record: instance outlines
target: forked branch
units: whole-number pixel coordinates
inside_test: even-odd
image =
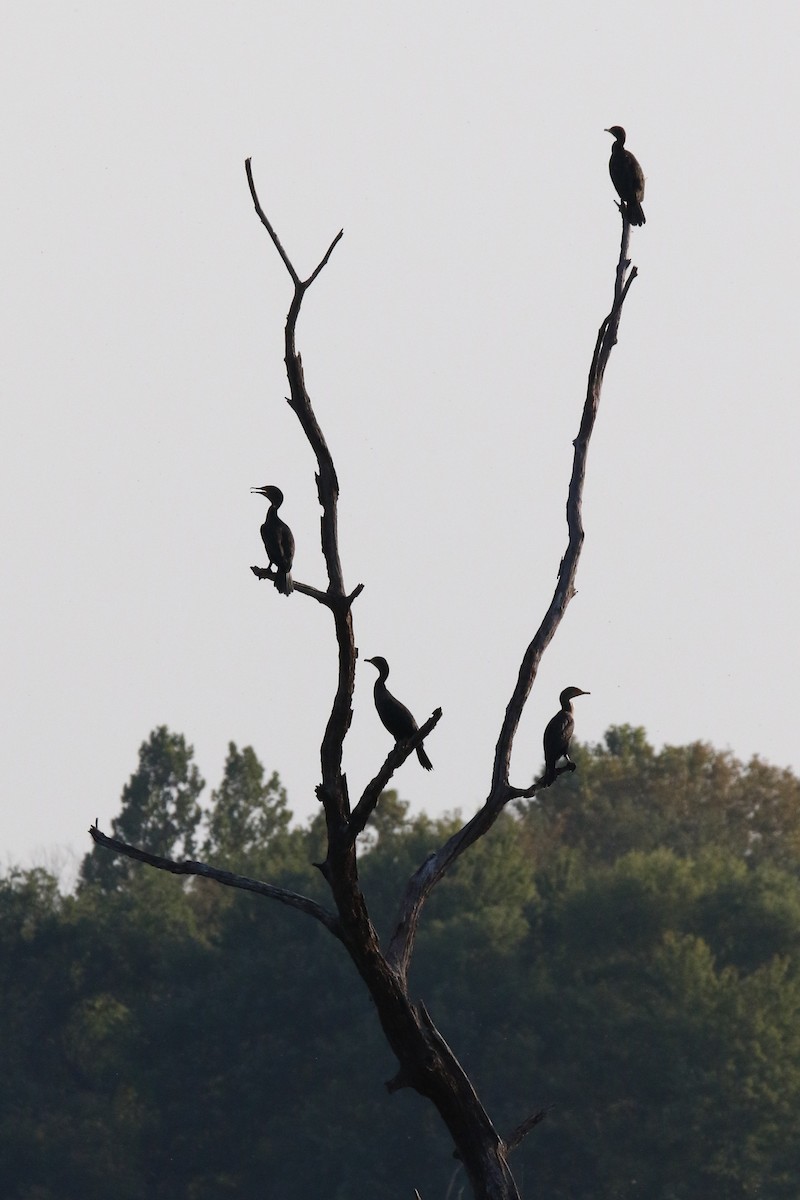
[[[296,349],[296,326],[305,292],[328,262],[333,251],[343,234],[341,230],[332,241],[318,265],[306,280],[301,279],[260,203],[253,177],[250,158],[245,163],[248,185],[257,215],[266,229],[294,284],[294,295],[288,312],[285,330],[285,360],[290,389],[289,403],[298,418],[317,461],[317,492],[322,511],[321,524],[321,542],[328,575],[328,594],[334,615],[339,655],[339,666],[336,692],[321,746],[322,790],[327,799],[326,808],[329,829],[342,826],[349,816],[349,802],[342,767],[343,743],[352,719],[352,698],[354,690],[356,654],[350,604],[338,603],[347,599],[338,545],[338,505],[339,487],[331,453],[316,418],[304,380],[301,357]]]

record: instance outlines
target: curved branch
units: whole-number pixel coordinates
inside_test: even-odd
[[[597,415],[604,373],[617,336],[623,304],[637,272],[634,266],[626,280],[630,226],[624,212],[620,254],[615,273],[614,299],[611,309],[600,326],[592,358],[579,431],[574,443],[574,456],[566,507],[568,534],[567,548],[559,566],[556,588],[543,620],[523,656],[514,690],[508,704],[496,746],[490,791],[483,807],[436,852],[429,856],[407,883],[387,954],[390,965],[402,976],[406,977],[420,914],[428,895],[460,855],[492,826],[509,800],[524,795],[531,795],[538,789],[539,781],[525,791],[509,785],[510,761],[514,738],[544,652],[552,639],[575,592],[574,583],[584,538],[582,519],[582,498],[589,444]]]
[[[582,519],[582,501],[589,445],[598,410],[604,374],[613,347],[616,342],[623,304],[637,271],[633,268],[627,281],[623,284],[624,273],[629,263],[627,256],[630,224],[623,214],[623,235],[615,276],[614,299],[611,310],[602,323],[598,333],[589,373],[586,395],[578,434],[574,442],[573,468],[569,485],[566,509],[568,532],[567,548],[559,566],[557,582],[553,597],[542,621],[523,657],[515,687],[508,705],[496,747],[491,793],[507,785],[513,741],[544,652],[552,639],[575,592],[574,584],[584,538]]]
[[[95,843],[131,859],[142,862],[152,867],[177,875],[191,875],[207,878],[226,886],[254,892],[306,913],[319,921],[335,936],[341,940],[342,934],[338,918],[316,902],[295,892],[191,860],[177,861],[156,855],[104,834],[95,826],[90,827],[89,832]]]

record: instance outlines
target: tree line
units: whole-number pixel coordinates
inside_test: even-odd
[[[794,1200],[800,1178],[800,779],[757,759],[745,764],[702,743],[654,751],[641,728],[611,728],[600,745],[573,747],[578,770],[532,801],[521,801],[457,862],[426,907],[411,973],[411,993],[421,995],[499,1123],[539,1109],[545,1118],[513,1154],[518,1185],[559,1200],[646,1197],[650,1200]],[[2,970],[0,1161],[8,1200],[239,1198],[407,1199],[424,1179],[423,1200],[468,1195],[469,1187],[440,1120],[413,1091],[389,1095],[383,1085],[397,1071],[366,992],[340,945],[299,914],[197,878],[184,883],[96,847],[86,856],[75,892],[64,895],[45,869],[11,870],[0,883]],[[201,856],[216,866],[269,880],[323,901],[327,886],[312,864],[324,857],[325,818],[295,823],[278,775],[267,773],[252,749],[230,745],[222,780],[208,798],[187,740],[161,726],[140,748],[138,767],[123,790],[113,835],[170,858]],[[379,931],[390,929],[398,890],[426,854],[460,825],[459,818],[413,815],[394,791],[381,796],[359,862],[360,881]]]

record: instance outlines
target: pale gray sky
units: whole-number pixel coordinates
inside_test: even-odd
[[[432,812],[478,806],[489,781],[493,747],[522,653],[547,604],[565,543],[564,500],[592,345],[610,301],[621,226],[608,173],[609,124],[622,123],[647,176],[646,227],[632,233],[632,259],[639,266],[607,377],[584,496],[586,539],[576,597],[547,656],[515,746],[514,782],[525,786],[541,764],[541,730],[567,683],[591,690],[578,709],[578,737],[596,741],[611,723],[643,724],[656,745],[700,739],[799,770],[796,523],[798,191],[797,113],[800,12],[795,4],[521,3],[94,3],[14,5],[6,15],[0,65],[5,131],[2,158],[3,642],[4,724],[0,834],[6,860],[41,861],[56,845],[87,849],[86,827],[97,816],[107,829],[143,739],[160,722],[186,734],[210,785],[220,780],[228,740],[252,744],[268,768],[280,771],[296,814],[313,812],[319,742],[335,680],[335,648],[328,614],[299,595],[288,600],[252,577],[265,507],[249,486],[279,483],[297,543],[296,578],[324,585],[311,454],[284,399],[282,331],[291,285],[251,208],[242,161],[250,154],[261,197],[300,273],[309,272],[341,225],[346,235],[307,299],[298,334],[310,391],[339,469],[341,541],[347,585],[366,584],[354,614],[360,654],[388,657],[393,688],[422,721],[437,704],[446,712],[428,747],[436,769],[428,775],[411,759],[396,779],[402,795]],[[373,668],[361,666],[346,764],[352,792],[373,775],[389,744],[372,706]]]

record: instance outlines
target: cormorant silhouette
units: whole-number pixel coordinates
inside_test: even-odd
[[[396,742],[408,739],[418,730],[418,725],[408,708],[389,692],[386,686],[389,669],[386,659],[380,656],[364,659],[378,669],[378,678],[374,685],[374,700],[379,717]],[[416,753],[420,763],[426,770],[431,770],[433,765],[421,745],[416,748]]]
[[[626,213],[631,224],[635,226],[641,226],[646,222],[641,204],[645,189],[645,180],[640,164],[631,152],[625,148],[626,132],[621,126],[613,126],[605,130],[615,138],[609,162],[609,172],[616,190],[624,204]]]
[[[266,485],[259,488],[251,488],[251,492],[262,495],[270,501],[270,506],[260,530],[270,567],[274,566],[276,571],[275,585],[280,594],[289,595],[293,589],[291,574],[295,545],[292,533],[288,526],[278,515],[278,511],[284,499],[282,491],[276,486]]]
[[[568,754],[570,742],[574,729],[572,699],[578,696],[591,694],[576,687],[567,687],[560,695],[561,710],[549,721],[545,729],[543,738],[545,761],[545,773],[540,782],[544,787],[548,787],[556,780],[556,765],[559,759],[563,757],[575,768]]]

